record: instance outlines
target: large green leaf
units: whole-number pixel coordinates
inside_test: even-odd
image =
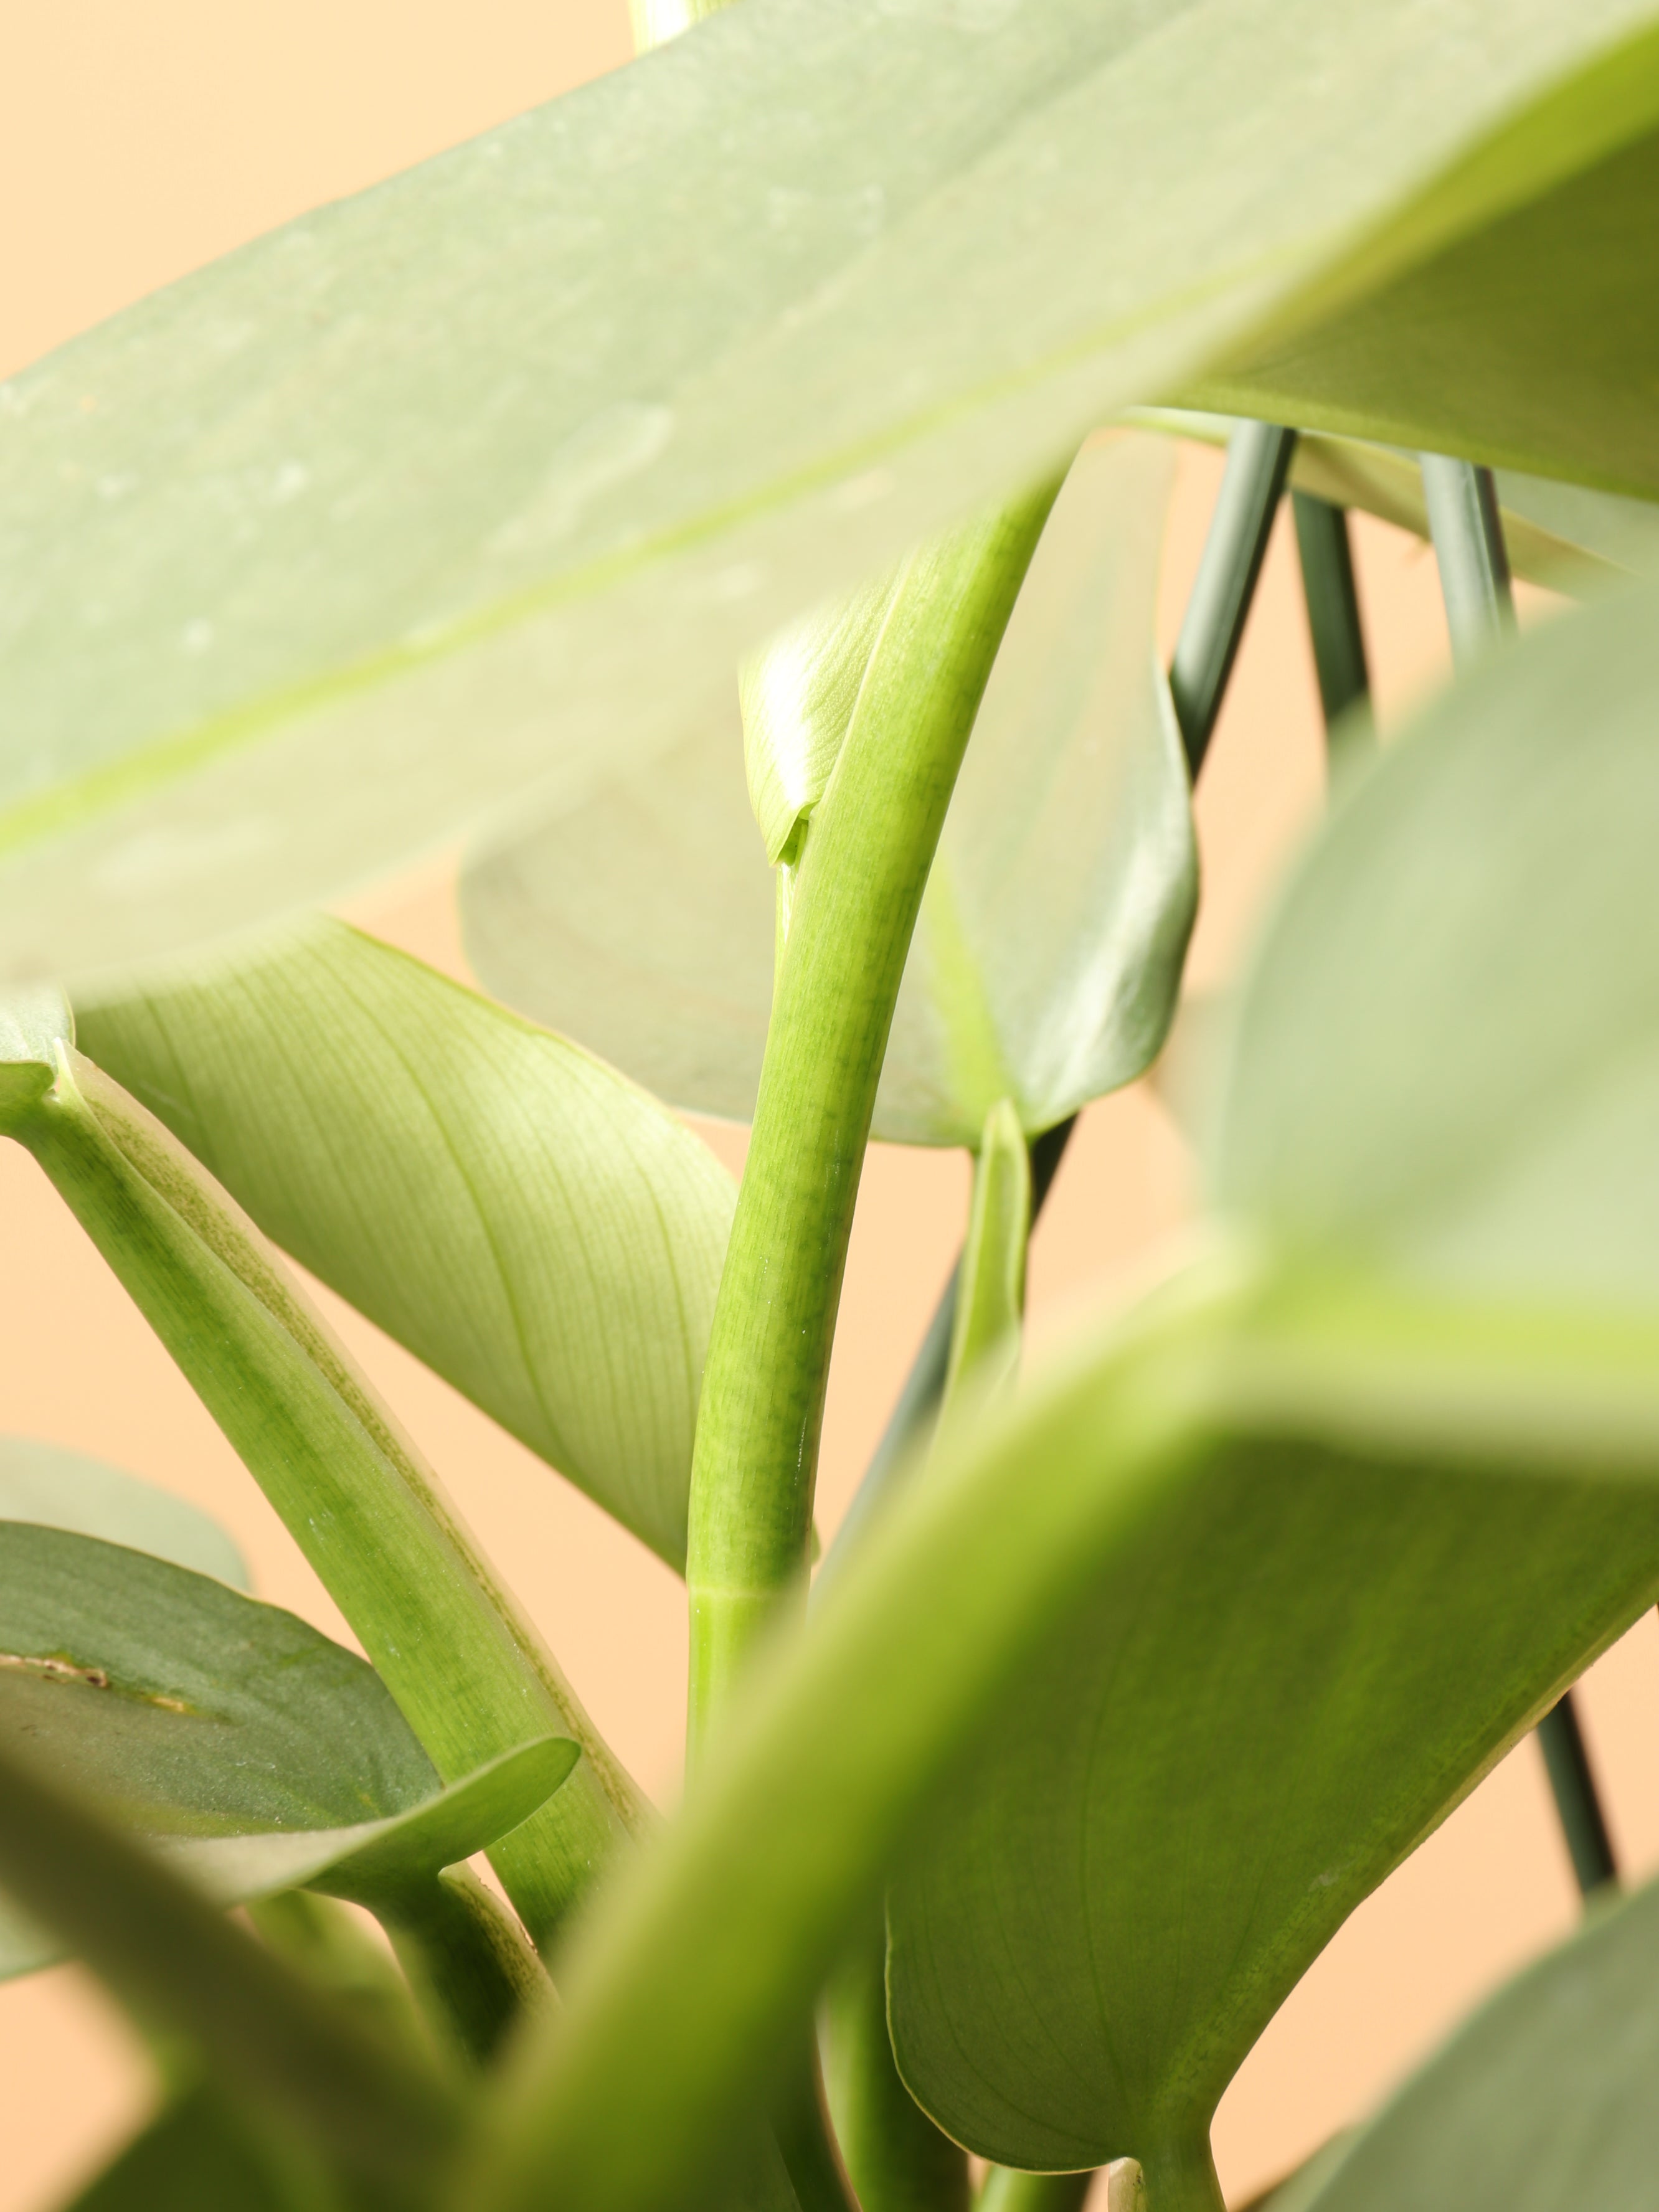
[[[1198,403],[1598,483],[1616,490],[1659,491],[1652,408],[1630,364],[1650,349],[1659,329],[1633,276],[1659,253],[1659,137],[1652,135],[1651,99],[1659,58],[1651,47],[1616,59],[1570,99],[1593,103],[1608,119],[1622,107],[1633,127],[1614,133],[1613,149],[1593,167],[1473,236],[1455,239],[1426,262],[1312,326],[1252,345],[1243,365],[1200,386]]]
[[[1307,2197],[1304,2212],[1388,2212],[1409,2203],[1415,2212],[1551,2212],[1577,2203],[1603,2212],[1646,2212],[1659,2164],[1659,2105],[1653,2090],[1659,2063],[1659,1887],[1650,1886],[1626,1902],[1598,1910],[1582,1932],[1498,1991],[1407,2085],[1371,2124],[1352,2139],[1322,2185]]]
[[[734,1200],[732,1180],[668,1113],[590,1056],[340,923],[319,921],[133,993],[76,1000],[78,1039],[87,1053],[167,1124],[272,1238],[587,1491],[677,1567],[683,1564],[692,1432],[709,1322]]]
[[[1329,1449],[1314,1463],[1237,1450],[1191,1509],[1124,1565],[1090,1620],[1026,1680],[1019,1715],[948,1816],[948,1842],[898,1891],[890,1917],[891,2014],[901,2070],[925,2106],[974,2148],[1029,2166],[1081,2165],[1155,2140],[1172,2108],[1207,2107],[1318,1943],[1654,1585],[1659,1529],[1645,1501],[1510,1484],[1490,1498],[1413,1462],[1423,1444],[1383,1469]],[[1659,674],[1652,598],[1641,593],[1559,625],[1444,697],[1341,807],[1286,896],[1243,996],[1216,1152],[1220,1199],[1273,1244],[1294,1292],[1288,1336],[1310,1334],[1297,1389],[1325,1356],[1333,1396],[1369,1330],[1399,1329],[1418,1300],[1455,1363],[1493,1308],[1570,1334],[1659,1314],[1659,1200],[1650,1137],[1659,1111],[1659,978],[1650,854],[1659,830],[1659,778],[1648,735]],[[1356,1403],[1346,1417],[1360,1452],[1376,1413]]]
[[[755,1671],[672,1836],[617,1889],[559,1971],[566,2010],[526,2056],[501,2113],[493,2155],[454,2200],[477,2212],[561,2201],[590,2212],[649,2212],[695,2201],[686,2185],[778,2061],[781,2041],[897,1860],[926,1846],[963,1802],[962,1778],[992,1772],[1029,1713],[1026,1688],[1114,1594],[1135,1608],[1134,1564],[1155,1561],[1159,1531],[1201,1534],[1206,1504],[1248,1515],[1252,1475],[1279,1497],[1294,1548],[1334,1524],[1335,1550],[1316,1567],[1346,1586],[1352,1605],[1288,1688],[1285,1717],[1232,1703],[1220,1644],[1208,1655],[1210,1582],[1195,1580],[1184,1625],[1200,1683],[1233,1717],[1234,1738],[1218,1746],[1267,1881],[1262,1924],[1254,1923],[1231,1833],[1206,1869],[1181,1848],[1211,1778],[1170,1761],[1149,1816],[1156,1888],[1142,1903],[1158,1919],[1213,1887],[1287,1984],[1358,1888],[1358,1867],[1403,1855],[1651,1589],[1659,1559],[1659,1322],[1578,1333],[1498,1312],[1459,1339],[1456,1316],[1359,1312],[1317,1285],[1295,1298],[1236,1249],[1218,1253],[1126,1324],[1088,1340],[902,1486],[800,1635]],[[1432,1723],[1449,1687],[1444,1668],[1420,1694],[1421,1747],[1379,1670],[1372,1695],[1395,1733],[1340,1749],[1352,1801],[1338,1811],[1316,1803],[1328,1698],[1357,1717],[1366,1701],[1357,1653],[1362,1629],[1415,1603],[1393,1571],[1397,1553],[1358,1558],[1356,1532],[1393,1544],[1390,1486],[1413,1504],[1435,1492],[1434,1471],[1472,1539],[1459,1604],[1480,1611],[1470,1562],[1488,1525],[1558,1609],[1553,1624],[1520,1623],[1499,1592],[1500,1629],[1470,1647],[1492,1695],[1454,1741]],[[1238,1738],[1304,1730],[1312,1771],[1297,1785],[1304,1814],[1344,1825],[1342,1856],[1311,1862],[1297,1888],[1273,1865],[1278,1765],[1252,1796]],[[1169,2087],[1192,2099],[1179,2143],[1144,2146],[1151,2202],[1167,2212],[1215,2203],[1200,2138],[1213,2084],[1197,2068]],[[1270,1650],[1275,1615],[1232,1592],[1217,1632],[1243,1662]],[[1189,1990],[1159,1974],[1136,2016],[1149,2043]],[[1626,1588],[1591,1543],[1596,1532],[1630,1553]],[[1159,1759],[1151,1730],[1126,1753],[1144,1776]],[[1285,1626],[1294,1647],[1319,1601],[1312,1595]],[[1187,1741],[1206,1751],[1202,1714],[1186,1717]],[[1265,1972],[1254,2002],[1272,2008]]]
[[[502,1878],[532,1932],[544,1936],[640,1814],[640,1802],[535,1631],[475,1545],[432,1474],[252,1224],[169,1133],[104,1073],[74,1051],[70,1010],[60,1001],[55,1036],[44,1024],[9,1070],[15,1096],[0,1127],[30,1148],[109,1261],[330,1589],[441,1775],[454,1782],[536,1735],[570,1735],[585,1754],[552,1802],[499,1846]]]
[[[10,763],[0,785],[0,946],[12,978],[129,961],[331,890],[536,787],[564,801],[699,724],[739,655],[803,608],[888,563],[927,532],[1048,471],[1117,407],[1159,397],[1538,197],[1577,221],[1571,180],[1652,126],[1651,0],[1177,0],[934,5],[934,0],[748,0],[637,64],[355,199],[318,211],[118,317],[15,380],[0,404],[0,605],[9,610],[0,706]],[[1641,375],[1607,392],[1609,358],[1640,362],[1643,295],[1626,284],[1557,319],[1551,361],[1577,347],[1528,441],[1528,462],[1650,487],[1656,467]],[[1440,372],[1425,375],[1408,442],[1447,447],[1462,417]],[[1497,374],[1468,398],[1477,422],[1504,391]],[[1528,288],[1545,313],[1571,255]]]
[[[287,1612],[249,1599],[209,1577],[112,1544],[40,1526],[0,1522],[0,1737],[22,1740],[44,1771],[90,1795],[149,1838],[215,1900],[230,1904],[295,1886],[314,1885],[400,1917],[417,1913],[439,1871],[494,1842],[535,1811],[568,1775],[578,1753],[569,1738],[553,1738],[514,1752],[447,1790],[374,1669]],[[0,1974],[23,1972],[56,1955],[54,1946],[24,1922],[0,1923]]]
[[[1593,1492],[1571,1481],[1449,1479],[1443,1465],[1388,1462],[1277,1440],[1233,1448],[1154,1518],[1097,1583],[1089,1611],[1021,1675],[1018,1701],[939,1816],[941,1840],[889,1896],[889,2013],[901,2075],[940,2126],[982,2155],[1030,2168],[1084,2167],[1129,2154],[1160,2175],[1171,2161],[1206,2160],[1207,2122],[1227,2081],[1301,1973],[1346,1917],[1601,1649],[1659,1596],[1659,1501],[1637,1492]]]
[[[438,1774],[378,1675],[367,1663],[283,1609],[252,1600],[215,1580],[121,1547],[51,1528],[0,1522],[0,1733],[25,1738],[49,1770],[94,1791],[125,1818],[152,1830],[203,1834],[342,1826],[410,1809],[440,1788]]]
[[[1204,2133],[1231,2068],[1346,1911],[1419,1840],[1659,1586],[1659,1291],[1652,1260],[1659,986],[1650,868],[1659,790],[1648,729],[1659,654],[1651,598],[1641,593],[1570,618],[1486,663],[1346,797],[1281,908],[1244,995],[1216,1170],[1237,1235],[1130,1324],[1114,1351],[1085,1352],[903,1494],[751,1706],[676,1842],[571,1964],[569,2010],[505,2155],[498,2203],[529,2205],[534,2177],[563,2179],[585,2208],[672,2202],[672,2156],[715,2124],[800,1984],[823,1971],[831,1933],[908,1844],[892,1900],[891,2014],[900,2063],[928,2109],[976,2148],[1036,2165],[1137,2156],[1160,2212],[1217,2203]],[[680,1987],[704,1991],[695,2053],[672,2019]],[[602,2169],[618,2140],[645,2142],[613,2194]],[[748,1820],[783,1863],[769,1875],[738,1840]]]
[[[128,1547],[244,1589],[250,1586],[246,1566],[234,1541],[206,1513],[159,1487],[81,1453],[27,1437],[0,1437],[0,1521],[34,1522]]]
[[[1163,1042],[1196,896],[1186,772],[1152,644],[1153,602],[1172,462],[1156,439],[1120,434],[1085,447],[1042,538],[985,693],[924,899],[882,1071],[873,1133],[897,1141],[973,1145],[996,1101],[1011,1095],[1027,1131],[1039,1131],[1139,1073]],[[591,1044],[663,1095],[690,1109],[750,1118],[770,1005],[775,932],[770,876],[744,794],[742,743],[730,720],[718,720],[667,758],[532,834],[473,860],[462,882],[468,950],[483,978],[500,996]]]

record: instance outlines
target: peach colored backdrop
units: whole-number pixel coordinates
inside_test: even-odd
[[[227,8],[221,0],[57,0],[10,13],[0,92],[0,203],[7,210],[0,375],[212,255],[322,201],[355,190],[628,58],[625,0],[287,0]],[[1576,1904],[1534,1747],[1524,1744],[1349,1923],[1282,2011],[1223,2103],[1215,2139],[1224,2181],[1237,2203],[1352,2116],[1480,1992],[1571,1924]],[[89,1449],[211,1508],[246,1547],[262,1594],[343,1635],[337,1613],[211,1423],[28,1158],[0,1147],[0,1194],[8,1264],[0,1278],[0,1426]],[[659,1800],[674,1794],[682,1738],[684,1595],[670,1574],[500,1431],[323,1291],[339,1328],[436,1463],[554,1643],[602,1729]],[[1281,525],[1199,804],[1206,894],[1190,976],[1200,989],[1228,975],[1276,869],[1322,801],[1322,746],[1292,554]],[[959,1237],[968,1180],[962,1158],[876,1147],[865,1176],[827,1414],[820,1521],[832,1529],[879,1430]],[[77,1969],[0,1990],[0,2212],[46,2212],[121,2138],[146,2109],[147,2082],[118,2021]],[[1142,1085],[1088,1113],[1033,1246],[1030,1299],[1034,1358],[1082,1306],[1116,1294],[1149,1267],[1191,1205],[1192,1164],[1162,1107]],[[1659,1631],[1651,1614],[1594,1670],[1584,1704],[1619,1850],[1632,1872],[1659,1864],[1654,1721],[1659,1711]],[[1358,559],[1383,723],[1441,678],[1447,655],[1431,563],[1417,544],[1380,526],[1360,526]],[[464,974],[447,871],[435,867],[352,902],[351,916],[451,971]],[[1218,472],[1212,455],[1186,456],[1164,577],[1164,623],[1172,635]],[[705,1125],[715,1152],[740,1166],[743,1133]]]

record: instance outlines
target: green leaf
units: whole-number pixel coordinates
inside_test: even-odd
[[[554,1737],[511,1753],[447,1790],[373,1668],[292,1615],[160,1559],[53,1528],[0,1522],[0,1739],[24,1741],[44,1771],[92,1796],[149,1839],[208,1895],[224,1905],[309,1884],[393,1917],[417,1914],[437,1875],[515,1828],[555,1792],[575,1762],[577,1746]],[[56,1956],[54,1947],[23,1921],[0,1923],[0,1975],[27,1972]]]
[[[574,1736],[585,1755],[554,1801],[498,1847],[503,1881],[532,1935],[544,1936],[640,1813],[639,1801],[532,1626],[476,1547],[435,1480],[258,1233],[199,1165],[139,1104],[59,1036],[52,1090],[12,1117],[9,1132],[27,1145],[75,1211],[266,1493],[343,1612],[441,1776],[454,1782],[538,1733]]]
[[[974,2148],[1025,2166],[1084,2165],[1175,2132],[1174,2112],[1210,2104],[1304,1963],[1346,1912],[1652,1588],[1658,1533],[1647,1500],[1522,1484],[1449,1486],[1435,1473],[1456,1416],[1428,1412],[1405,1435],[1368,1369],[1390,1339],[1445,1388],[1479,1393],[1481,1346],[1493,1329],[1522,1327],[1576,1360],[1640,1338],[1659,1310],[1659,1200],[1650,1136],[1659,1110],[1659,981],[1650,855],[1659,826],[1659,781],[1649,736],[1659,663],[1650,592],[1562,621],[1448,693],[1346,799],[1285,895],[1243,993],[1214,1154],[1220,1200],[1272,1252],[1283,1286],[1249,1385],[1263,1405],[1325,1404],[1326,1447],[1310,1465],[1236,1448],[1188,1528],[1176,1527],[1027,1682],[1017,1717],[942,1821],[946,1840],[893,1902],[889,1988],[900,2070],[933,2117]],[[1392,1427],[1393,1465],[1367,1466]]]
[[[251,1829],[335,1828],[403,1812],[430,1797],[441,1785],[435,1770],[378,1675],[366,1662],[282,1608],[258,1602],[209,1577],[117,1546],[49,1528],[0,1522],[0,1733],[27,1739],[51,1772],[97,1794],[125,1819],[159,1832],[230,1835]]]
[[[1659,617],[1650,590],[1628,590],[1503,650],[1435,703],[1346,799],[1287,890],[1243,994],[1212,1148],[1212,1184],[1221,1207],[1249,1217],[1281,1247],[1322,1269],[1363,1270],[1425,1297],[1621,1315],[1659,1308],[1659,1206],[1649,1135],[1659,1114],[1659,933],[1654,927],[1651,854],[1659,830],[1659,769],[1650,733],[1659,678]]]
[[[1302,330],[1273,332],[1248,349],[1242,364],[1198,384],[1196,404],[1649,495],[1659,490],[1651,410],[1630,366],[1652,345],[1656,326],[1632,300],[1630,275],[1659,252],[1659,137],[1653,135],[1653,95],[1659,79],[1659,51],[1649,39],[1560,89],[1540,118],[1567,135],[1590,112],[1609,133],[1600,159],[1486,227],[1451,239],[1424,261]],[[1485,160],[1502,166],[1509,156],[1501,137]]]
[[[128,1547],[244,1590],[250,1587],[247,1569],[235,1542],[205,1512],[159,1487],[86,1455],[30,1437],[0,1436],[0,1521],[36,1523]]]
[[[1442,1316],[1345,1310],[1316,1282],[1298,1299],[1226,1248],[1125,1322],[1082,1345],[904,1485],[800,1634],[755,1670],[672,1835],[599,1909],[560,1972],[566,2011],[526,2056],[495,2126],[493,2154],[455,2197],[471,2212],[526,2212],[552,2192],[592,2212],[647,2212],[686,2203],[685,2183],[778,2061],[779,2042],[901,1858],[941,1869],[939,1838],[1012,1753],[1060,1653],[1100,1644],[1145,1648],[1145,1621],[1180,1622],[1186,1682],[1203,1697],[1177,1711],[1144,1671],[1109,1718],[1114,1771],[1145,1808],[1134,1911],[1105,1865],[1101,1905],[1129,1924],[1126,1950],[1099,1960],[1132,2066],[1171,2061],[1147,2143],[1127,2142],[1162,2212],[1215,2203],[1202,2129],[1231,2063],[1364,1887],[1406,1854],[1659,1585],[1659,1322],[1633,1317],[1622,1334],[1499,1314],[1450,1348]],[[1098,2110],[1099,2075],[1052,2059],[1072,2143]],[[1255,1516],[1247,1577],[1218,1591],[1212,1571]],[[1195,1920],[1191,1972],[1171,1978],[1167,1938],[1185,1909]],[[1024,1865],[988,1896],[984,1866],[971,1909],[1018,1908]],[[1304,1577],[1279,1633],[1281,1540]],[[1205,1861],[1203,1825],[1224,1801],[1237,1817]],[[1225,1922],[1237,1931],[1218,1986],[1203,1982]],[[1429,1620],[1412,1570],[1429,1571],[1448,1623]],[[1397,1651],[1409,1619],[1440,1659]],[[1079,1936],[1072,1925],[1063,1990],[1076,1990]],[[994,1939],[966,1987],[971,1996],[1000,1958]],[[1195,1566],[1183,1608],[1179,1563],[1190,1546]],[[1512,1571],[1532,1595],[1524,1607],[1502,1579]],[[974,2059],[1007,2063],[975,2037]]]
[[[77,999],[76,1024],[82,1048],[169,1127],[273,1239],[611,1510],[677,1568],[683,1565],[691,1443],[707,1335],[735,1196],[729,1176],[656,1102],[582,1052],[342,924],[319,921],[134,992]]]
[[[1153,599],[1172,463],[1158,442],[1140,434],[1091,442],[1073,468],[1042,539],[993,671],[955,792],[906,969],[878,1094],[873,1133],[900,1141],[975,1145],[990,1108],[1012,1095],[1026,1130],[1038,1131],[1139,1073],[1163,1042],[1196,897],[1186,772],[1152,646]],[[462,892],[468,950],[487,986],[510,1002],[577,1036],[684,1108],[749,1119],[753,1111],[772,989],[773,896],[743,792],[737,732],[719,717],[662,764],[468,866]]]
[[[1407,2203],[1422,2212],[1551,2212],[1569,2203],[1596,2207],[1596,2212],[1644,2212],[1659,2160],[1659,2106],[1652,2094],[1659,2048],[1659,1887],[1650,1886],[1626,1902],[1596,1909],[1583,1931],[1505,1986],[1474,2014],[1346,2147],[1322,2186],[1306,2200],[1305,2212],[1383,2212]]]
[[[1394,0],[1164,0],[1151,9],[1084,0],[943,7],[930,0],[748,0],[637,64],[227,258],[52,356],[8,386],[0,406],[0,605],[10,610],[0,702],[11,766],[0,787],[0,947],[12,978],[131,962],[330,892],[534,792],[563,804],[699,726],[742,652],[939,526],[1055,467],[1100,421],[1275,341],[1533,201],[1569,224],[1643,206],[1574,198],[1574,181],[1653,125],[1652,0],[1455,0],[1402,15]],[[1652,489],[1656,465],[1644,381],[1613,372],[1644,356],[1627,270],[1587,250],[1572,313],[1554,313],[1574,258],[1556,252],[1524,289],[1552,324],[1550,400],[1524,463]],[[1418,319],[1422,370],[1409,442],[1447,449],[1505,396],[1504,377]]]
[[[1659,1597],[1659,1522],[1650,1497],[1555,1481],[1449,1480],[1443,1462],[1398,1463],[1273,1439],[1231,1446],[1095,1586],[1089,1612],[1027,1668],[967,1783],[939,1809],[939,1840],[890,1894],[889,2010],[900,2072],[926,2111],[968,2148],[1006,2164],[1046,2169],[1095,2166],[1127,2154],[1147,2166],[1154,2204],[1169,2165],[1204,2159],[1208,2119],[1228,2081],[1299,1976],[1343,1921],[1601,1648]]]
[[[142,2027],[184,2041],[211,2078],[395,2200],[427,2196],[458,2144],[460,2108],[448,2078],[368,2028],[350,2009],[300,1978],[134,1843],[44,1778],[9,1746],[0,1755],[0,1881],[87,1963]]]

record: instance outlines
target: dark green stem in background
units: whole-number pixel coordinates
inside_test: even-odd
[[[877,1913],[827,1986],[822,2010],[821,2033],[826,2081],[836,2132],[863,2212],[968,2212],[970,2191],[967,2154],[938,2129],[911,2097],[897,2071],[888,2030],[885,1983],[886,1937],[883,1918]]]
[[[802,1592],[825,1387],[847,1248],[880,1068],[921,899],[977,706],[1016,596],[1058,487],[1052,484],[1014,507],[919,548],[902,573],[801,861],[784,963],[777,981],[751,1139],[712,1329],[699,1413],[690,1497],[687,1578],[691,1614],[690,1718],[694,1749],[754,1637],[792,1583]]]
[[[1585,1899],[1617,1881],[1617,1868],[1571,1690],[1538,1724],[1537,1733],[1557,1810],[1582,1897]]]
[[[1196,778],[1216,722],[1250,607],[1295,446],[1295,431],[1269,423],[1243,421],[1232,434],[1224,477],[1170,669],[1170,690],[1191,773]]]
[[[510,2031],[526,2012],[532,2013],[552,2002],[552,1989],[536,1956],[495,1895],[466,1867],[457,1867],[388,1902],[373,1904],[413,1988],[460,2049],[480,2065],[495,2057]]]
[[[1349,712],[1369,698],[1369,677],[1346,514],[1341,507],[1297,489],[1291,496],[1313,652],[1325,726],[1328,737]],[[1349,730],[1369,732],[1363,718],[1357,718]]]
[[[1460,671],[1515,624],[1510,570],[1492,471],[1444,456],[1425,454],[1419,457],[1424,494],[1438,567],[1454,660]]]
[[[1461,670],[1516,626],[1510,575],[1494,480],[1490,470],[1445,456],[1419,456],[1425,495],[1437,558],[1455,664]],[[1538,1732],[1557,1811],[1583,1897],[1617,1878],[1607,1831],[1570,1691],[1539,1725]]]

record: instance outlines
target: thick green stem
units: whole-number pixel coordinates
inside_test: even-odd
[[[1226,2212],[1206,2134],[1158,2145],[1141,2162],[1145,2179],[1146,2212]]]
[[[803,1585],[825,1382],[853,1212],[883,1055],[921,898],[975,714],[1016,595],[1057,488],[1051,485],[1006,511],[930,542],[911,556],[895,593],[828,788],[812,819],[793,899],[787,949],[777,984],[753,1132],[708,1354],[693,1468],[687,1577],[691,1607],[691,1720],[694,1744],[755,1634],[787,1586]]]
[[[878,1914],[829,1985],[823,2008],[821,2036],[830,2107],[846,2165],[863,2212],[968,2212],[969,2185],[966,2153],[938,2129],[912,2099],[896,2069],[888,2029],[885,1987],[886,1931]]]
[[[497,1899],[469,1869],[448,1869],[433,1882],[376,1909],[416,1993],[468,2056],[482,2064],[496,2055],[509,2031],[525,2013],[537,2011],[551,2002],[551,1987],[536,1956]]]
[[[1091,2170],[1064,2174],[1031,2173],[993,2166],[975,2201],[975,2212],[1082,2212],[1096,2178]]]
[[[167,1131],[89,1061],[66,1057],[54,1088],[9,1131],[34,1154],[256,1479],[357,1634],[442,1776],[451,1781],[540,1734],[570,1734],[585,1754],[550,1802],[494,1848],[491,1856],[532,1936],[548,1936],[627,1827],[641,1817],[641,1803],[541,1641],[481,1555],[438,1483],[252,1225]]]

